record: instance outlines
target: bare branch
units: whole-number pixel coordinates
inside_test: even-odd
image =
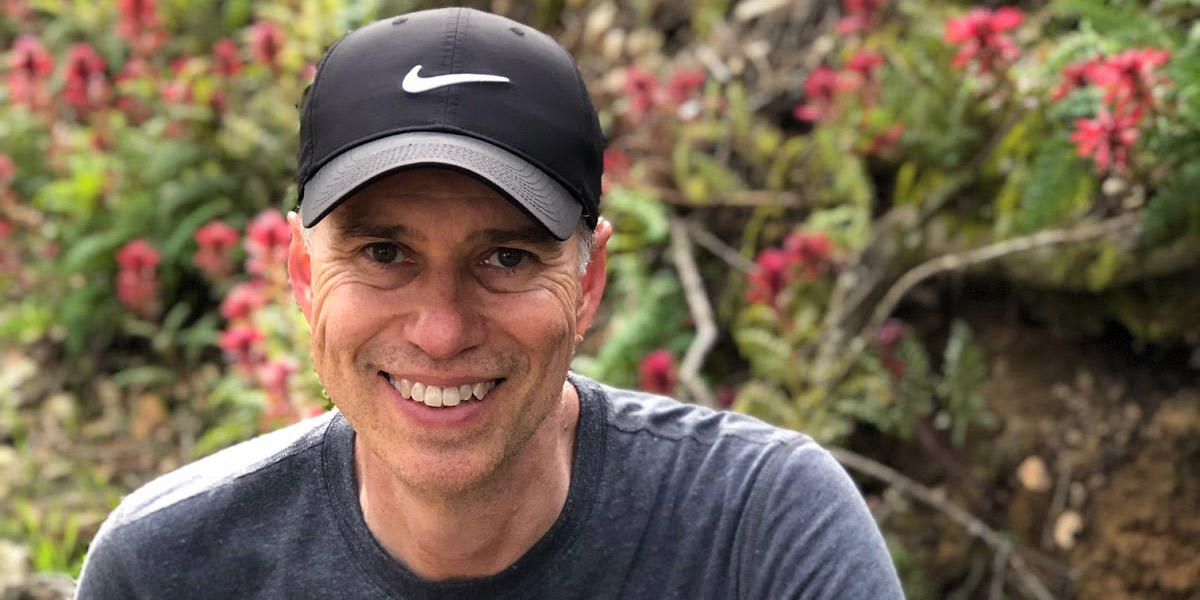
[[[738,251],[731,247],[696,221],[688,221],[687,227],[693,241],[707,250],[722,260],[730,266],[746,273],[753,272],[756,268],[755,263],[741,255]]]
[[[1053,596],[1030,569],[1020,554],[1014,551],[1012,542],[990,527],[980,519],[958,506],[940,497],[929,488],[907,477],[888,466],[843,448],[829,447],[829,451],[839,463],[848,468],[883,481],[913,498],[941,512],[967,530],[969,534],[980,539],[997,553],[1008,554],[1008,563],[1013,569],[1019,580],[1032,595],[1039,600],[1054,600]]]
[[[695,262],[691,243],[685,225],[678,218],[672,217],[670,221],[671,249],[672,259],[680,278],[691,315],[696,327],[696,334],[684,357],[679,370],[679,379],[688,390],[694,401],[709,406],[715,406],[715,397],[699,377],[699,371],[707,354],[715,343],[717,336],[717,329],[714,321],[710,304]]]
[[[1142,214],[1134,212],[1094,223],[1088,223],[1069,229],[1050,230],[998,242],[960,253],[951,253],[931,259],[909,270],[891,287],[876,307],[872,318],[860,335],[860,339],[869,339],[894,310],[896,306],[911,289],[929,277],[944,272],[960,270],[1006,256],[1042,247],[1093,239],[1117,232],[1124,229],[1140,226]]]

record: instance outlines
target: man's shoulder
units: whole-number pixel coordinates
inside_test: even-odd
[[[234,445],[160,476],[137,489],[126,497],[110,518],[116,518],[118,525],[130,524],[202,496],[210,496],[215,492],[268,473],[275,467],[303,454],[319,445],[330,422],[338,415],[333,411],[251,439]]]
[[[628,434],[642,435],[665,440],[689,441],[708,446],[724,442],[728,443],[767,446],[786,444],[816,444],[805,434],[776,427],[748,415],[681,402],[670,397],[609,386],[575,375],[575,381],[588,387],[605,399],[605,422],[608,427]]]

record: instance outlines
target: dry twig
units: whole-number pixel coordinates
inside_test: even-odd
[[[679,380],[688,390],[694,400],[707,406],[715,406],[715,397],[699,377],[699,371],[707,354],[715,343],[717,335],[717,330],[713,317],[711,307],[696,264],[686,226],[678,218],[672,217],[670,221],[671,251],[672,259],[680,278],[691,315],[696,327],[696,335],[686,353],[679,369]]]
[[[1028,566],[1019,552],[1014,552],[1012,542],[990,527],[980,519],[958,506],[941,498],[929,488],[883,464],[843,448],[829,447],[830,452],[838,462],[848,468],[883,481],[911,497],[941,512],[967,530],[969,534],[980,539],[997,553],[1005,553],[1008,557],[1007,562],[1029,593],[1039,600],[1050,600],[1054,598]]]

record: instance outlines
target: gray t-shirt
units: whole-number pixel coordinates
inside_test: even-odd
[[[404,598],[408,599],[557,598],[713,599],[840,598],[883,600],[903,597],[898,578],[879,532],[853,482],[829,454],[805,435],[774,428],[747,416],[711,410],[652,395],[615,389],[572,374],[581,401],[575,460],[567,500],[555,524],[525,555],[500,573],[484,578],[432,582],[421,579],[386,553],[367,529],[358,502],[353,467],[354,431],[339,413],[333,412],[232,447],[155,480],[128,496],[106,521],[91,545],[78,588],[78,598]]]

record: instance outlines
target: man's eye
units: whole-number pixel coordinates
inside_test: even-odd
[[[528,258],[529,254],[527,251],[510,248],[498,248],[491,253],[487,258],[485,262],[492,266],[511,269],[517,267]]]
[[[374,261],[380,263],[389,264],[395,262],[402,257],[401,251],[396,245],[387,243],[373,243],[366,246],[366,251],[369,257]]]

